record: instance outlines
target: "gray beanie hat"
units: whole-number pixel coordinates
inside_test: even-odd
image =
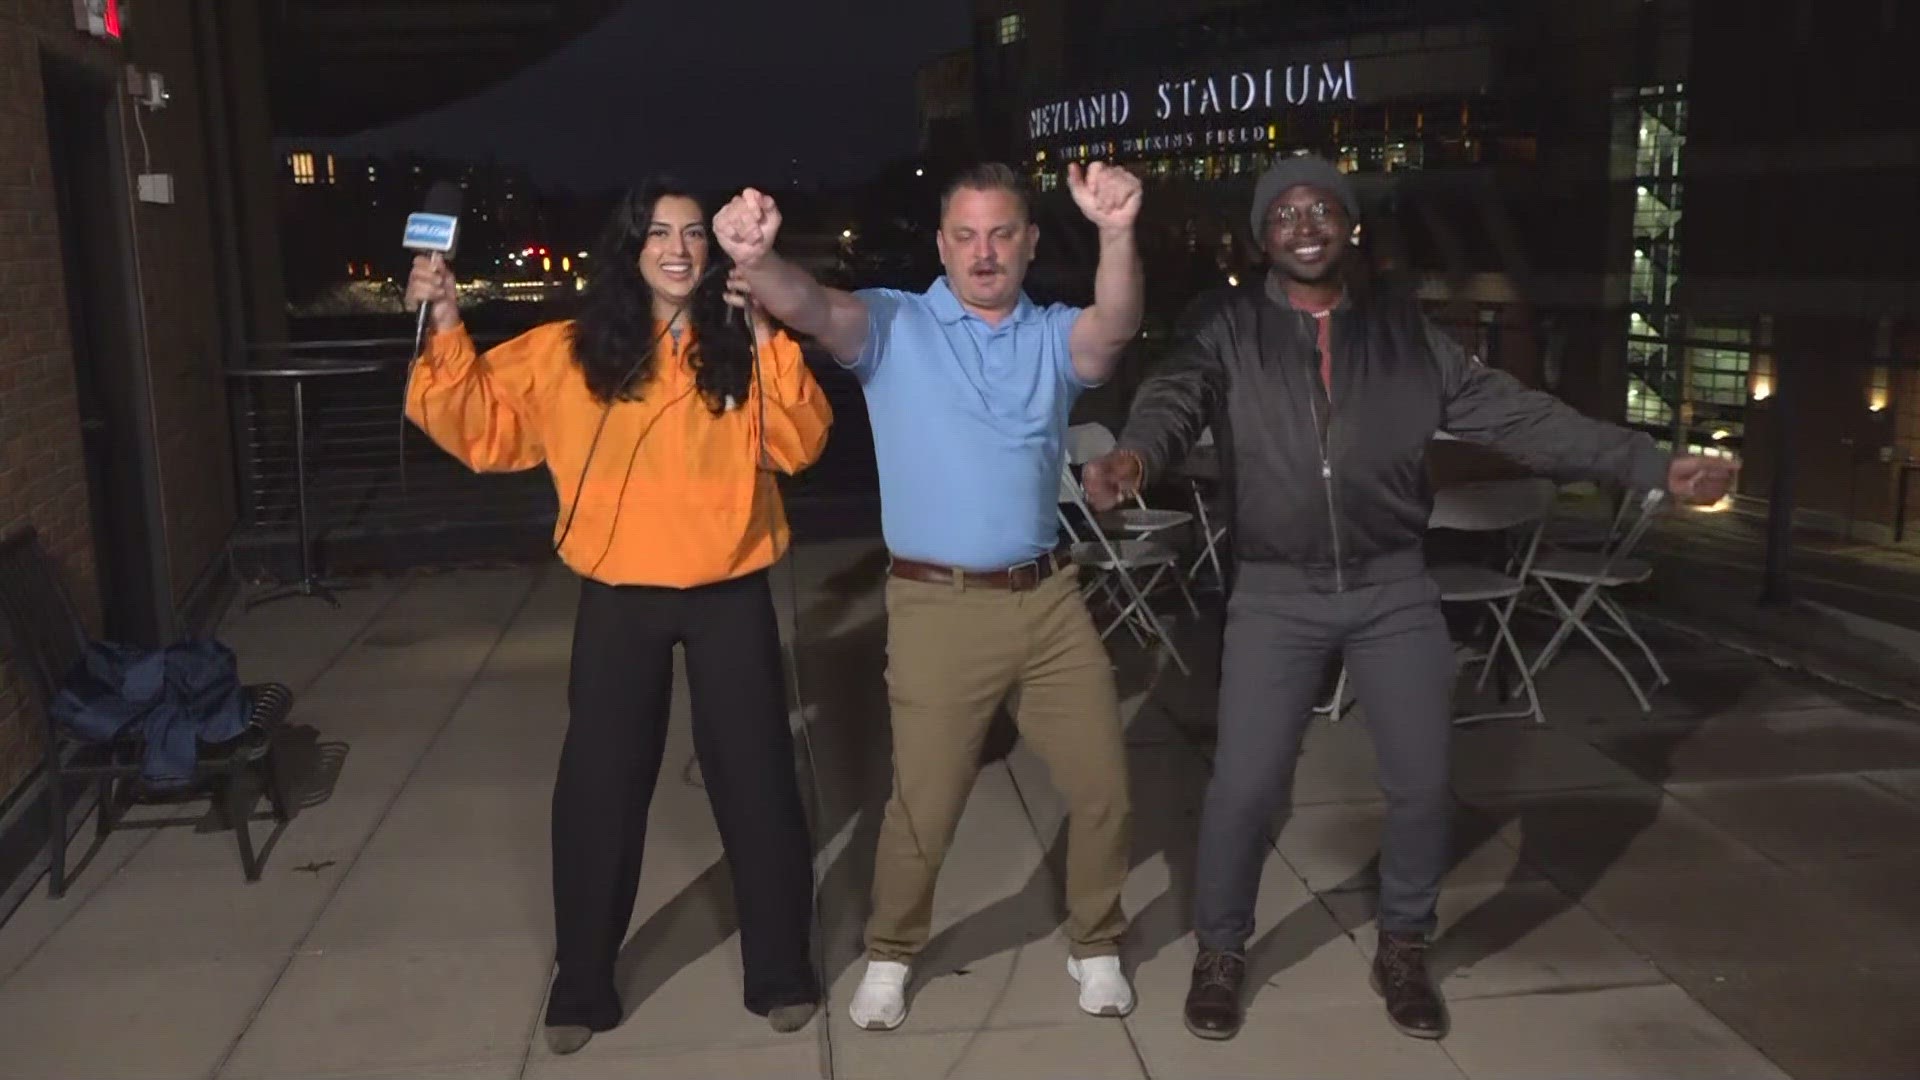
[[[1357,223],[1361,217],[1358,201],[1350,181],[1335,165],[1322,157],[1306,155],[1283,158],[1277,161],[1258,179],[1250,215],[1253,236],[1257,239],[1265,237],[1266,217],[1274,201],[1291,188],[1304,184],[1324,190],[1338,199],[1351,219]]]

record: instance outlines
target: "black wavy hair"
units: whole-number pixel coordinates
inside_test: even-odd
[[[627,191],[611,214],[588,269],[586,285],[572,331],[572,349],[592,396],[604,404],[620,399],[635,399],[654,373],[660,333],[655,324],[652,291],[637,268],[658,201],[674,195],[700,202],[687,186],[667,177],[655,177]],[[730,262],[718,243],[710,241],[706,268],[688,301],[688,323],[695,334],[688,360],[694,370],[696,388],[713,412],[725,411],[727,398],[744,404],[753,374],[752,344],[743,320],[734,317],[724,298]]]

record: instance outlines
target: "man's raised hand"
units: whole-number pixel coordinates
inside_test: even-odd
[[[1137,219],[1142,200],[1142,185],[1139,179],[1122,167],[1099,162],[1083,167],[1078,163],[1069,164],[1067,172],[1067,184],[1073,199],[1087,219],[1100,229],[1127,229],[1132,227]]]
[[[714,218],[713,231],[722,248],[738,267],[749,268],[772,251],[782,218],[772,197],[749,187],[722,208]]]

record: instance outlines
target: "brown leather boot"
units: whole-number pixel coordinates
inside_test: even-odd
[[[1232,1039],[1240,1029],[1243,1018],[1241,994],[1246,972],[1244,953],[1203,949],[1196,958],[1184,1010],[1186,1026],[1197,1037],[1210,1040]]]
[[[1428,941],[1424,936],[1392,934],[1382,931],[1371,975],[1372,987],[1383,996],[1389,1021],[1402,1033],[1415,1038],[1442,1039],[1448,1032],[1449,1020],[1445,1004],[1430,977],[1427,967]]]

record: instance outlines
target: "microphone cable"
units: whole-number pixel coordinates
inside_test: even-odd
[[[564,560],[561,551],[570,535],[577,515],[586,480],[613,408],[620,400],[616,393],[604,403],[577,480],[574,495],[568,506],[566,519],[552,547],[553,553]],[[621,379],[619,386],[624,389],[632,382],[646,362],[656,354],[658,346],[689,307],[698,291],[717,272],[731,265],[727,260],[710,260],[709,265],[696,280],[686,296],[676,304],[673,314],[666,320],[649,345],[633,362]],[[615,536],[634,462],[646,437],[667,409],[696,391],[690,388],[661,406],[635,439],[614,508],[605,546],[585,576],[591,577],[610,552]]]
[[[406,448],[408,425],[407,407],[410,400],[414,375],[419,359],[424,355],[427,339],[427,317],[430,301],[423,300],[419,306],[416,322],[416,333],[411,357],[406,371],[396,439],[396,455],[398,476],[402,501],[406,501],[410,495]]]
[[[820,995],[822,1043],[830,1074],[832,1059],[830,986],[825,971],[826,928],[818,899],[821,884],[816,857],[825,842],[814,833],[823,826],[824,798],[797,650],[800,599],[798,545],[790,521],[786,556],[789,615],[781,642],[794,709],[800,717],[800,739],[808,780],[809,850],[807,855],[811,885],[812,959]],[[768,489],[774,505],[764,507],[758,477],[766,456],[766,411],[769,388],[761,358],[761,344],[751,309],[742,313],[751,357],[752,391],[757,391],[757,420],[752,468],[755,472],[755,512],[771,526],[779,509],[780,494],[777,470],[770,470]],[[551,549],[558,558],[572,531],[586,479],[618,397],[604,402],[565,517]],[[653,339],[628,370],[619,385],[628,385],[691,303],[695,294],[713,274],[732,267],[731,260],[713,260]],[[663,405],[635,439],[615,505],[607,543],[586,576],[591,576],[610,551],[640,445],[664,411],[694,392],[690,389]],[[409,366],[406,392],[401,409],[403,471],[406,409],[422,348]],[[776,631],[780,622],[776,606]]]
[[[820,1034],[825,1075],[833,1075],[832,1011],[831,986],[827,976],[825,951],[828,944],[820,897],[822,882],[817,857],[831,838],[818,835],[825,827],[823,790],[797,651],[800,605],[798,540],[789,517],[786,573],[789,610],[786,633],[781,635],[794,708],[799,717],[800,738],[808,780],[810,835],[808,861],[812,895],[811,912],[813,947],[810,951],[820,994]],[[763,373],[761,346],[749,297],[743,316],[752,357],[753,389],[758,391],[758,414],[754,466],[756,473],[756,504],[760,502],[757,475],[766,456],[766,403],[771,389]],[[782,503],[777,470],[770,470],[769,486],[774,502],[765,520],[771,525]],[[803,352],[797,362],[806,363]]]
[[[790,521],[787,556],[788,633],[782,636],[795,708],[801,718],[800,738],[812,804],[808,811],[812,821],[811,833],[825,828],[824,808],[825,800],[817,752],[813,742],[801,667],[795,646],[799,636],[800,591],[797,583],[800,571],[799,546]],[[833,837],[813,834],[809,861],[813,872],[815,901],[812,906],[814,930],[812,955],[820,987],[821,1001],[820,1039],[823,1047],[825,1075],[833,1075],[833,1060],[831,983],[826,976],[827,929],[819,900],[823,880],[816,859]],[[765,457],[765,420],[768,385],[762,378],[760,345],[750,310],[745,317],[753,350],[755,381],[760,392],[756,464]],[[903,801],[900,810],[917,858],[924,863],[930,860],[911,813]],[[851,814],[884,813],[884,805],[879,808],[859,806]],[[773,494],[778,498],[777,474]],[[798,362],[805,364],[804,352]]]
[[[413,249],[417,252],[427,249],[432,251],[430,258],[436,268],[443,267],[456,249],[459,236],[458,224],[464,199],[462,186],[443,179],[431,185],[426,194],[422,215],[409,215],[407,237],[411,241],[416,217],[425,216],[447,219],[445,245],[440,247],[436,230],[424,230],[419,240],[423,247]],[[406,500],[410,490],[406,457],[407,420],[405,414],[405,402],[411,391],[414,364],[423,352],[427,329],[429,301],[423,299],[418,309],[413,349],[407,372],[400,420],[396,438],[397,467],[402,499]],[[456,287],[454,301],[456,313],[459,307]]]
[[[551,548],[558,557],[572,531],[586,479],[596,455],[613,407],[621,400],[617,395],[603,403],[585,459],[582,464],[573,497],[566,508],[566,517]],[[676,304],[674,312],[624,374],[619,385],[622,389],[629,385],[648,360],[654,356],[660,343],[688,308],[695,294],[716,272],[732,264],[724,260],[712,261],[695,282],[692,290]],[[611,549],[631,471],[640,446],[661,414],[694,391],[689,390],[664,404],[636,438],[615,506],[606,546],[596,560],[588,574],[597,569]],[[405,452],[405,435],[409,419],[407,412],[414,376],[425,350],[424,340],[409,365],[400,411],[401,478],[403,495],[406,491]]]

